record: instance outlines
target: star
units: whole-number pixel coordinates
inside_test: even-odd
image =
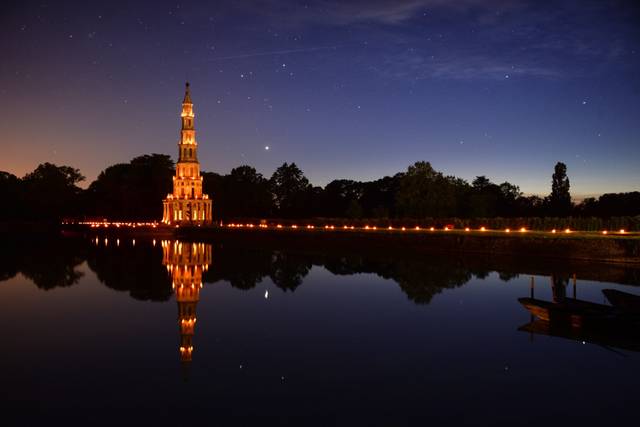
[[[271,148],[268,146],[266,146],[264,147],[265,151],[267,151]]]

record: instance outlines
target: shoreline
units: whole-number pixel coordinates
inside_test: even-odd
[[[60,228],[63,233],[82,233],[90,236],[115,235],[169,239],[198,240],[242,243],[250,245],[275,245],[284,244],[295,249],[318,248],[333,250],[365,251],[369,249],[388,251],[411,252],[417,254],[457,254],[517,257],[533,257],[541,259],[592,261],[640,266],[640,237],[633,233],[622,235],[583,232],[557,233],[529,231],[525,232],[515,231],[508,233],[501,231],[428,230],[348,229],[303,228],[221,227],[217,226],[193,227],[144,226],[140,227],[92,227],[84,225],[65,225]]]

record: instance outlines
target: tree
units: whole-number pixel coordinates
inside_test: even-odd
[[[479,191],[483,191],[490,187],[494,185],[487,177],[483,175],[484,176],[477,176],[472,183],[472,186],[474,190]]]
[[[442,173],[434,170],[429,162],[420,161],[409,167],[401,179],[400,184],[396,198],[399,211],[405,216],[416,218],[453,216],[456,212],[456,197],[457,191],[456,186],[461,184],[451,177],[444,177]]]
[[[59,166],[47,162],[39,165],[34,171],[24,176],[21,184],[25,205],[25,218],[30,219],[57,221],[66,216],[76,215],[80,210],[79,196],[82,190],[75,185],[85,179],[78,169],[67,166]]]
[[[530,216],[542,216],[544,209],[544,199],[534,195],[532,196],[524,197],[520,197],[516,200],[515,205],[515,216],[527,217]]]
[[[362,206],[364,216],[371,218],[387,218],[395,214],[396,208],[395,199],[399,187],[401,174],[397,174],[392,177],[386,176],[383,178],[371,182],[359,183],[363,190],[362,196],[359,200]]]
[[[86,211],[89,215],[107,217],[111,219],[142,220],[154,220],[162,217],[162,201],[172,190],[172,177],[174,173],[174,165],[169,155],[152,154],[136,157],[127,164],[116,164],[105,169],[89,187],[86,193],[85,201],[88,206]]]
[[[228,205],[227,214],[231,217],[264,217],[269,215],[272,210],[272,200],[269,188],[269,182],[259,173],[252,167],[245,165],[232,169],[229,175],[225,176],[225,193],[228,198]]]
[[[601,195],[598,199],[592,198],[585,198],[576,208],[577,213],[582,216],[596,216],[600,217],[623,216],[635,216],[640,215],[640,193],[639,191],[624,193],[608,193]]]
[[[352,180],[341,179],[332,181],[325,186],[322,195],[323,205],[320,210],[321,216],[332,217],[346,217],[348,208],[353,204],[358,204],[359,215],[362,215],[362,209],[358,203],[363,194],[362,183]]]
[[[485,176],[477,176],[472,183],[471,193],[469,202],[470,206],[470,217],[494,217],[497,213],[497,207],[499,203],[500,193],[500,188]]]
[[[47,162],[39,165],[32,173],[26,174],[23,180],[27,182],[47,182],[47,183],[60,188],[68,188],[74,186],[85,179],[78,169],[67,166],[59,166]]]
[[[499,216],[508,217],[517,215],[517,200],[523,195],[519,187],[508,182],[504,182],[499,185],[499,200],[497,208],[497,213]]]
[[[549,205],[551,213],[558,216],[566,216],[570,214],[572,207],[570,192],[570,186],[569,179],[567,176],[567,168],[565,164],[559,161],[555,166],[553,175],[552,176],[552,190],[549,199]]]
[[[21,218],[23,215],[22,199],[23,195],[20,179],[8,172],[0,171],[0,200],[3,200],[5,204],[4,209],[0,209],[0,219],[4,220]]]
[[[345,218],[356,219],[361,218],[363,215],[363,211],[362,207],[358,201],[356,200],[350,200],[346,209],[344,213]]]
[[[309,213],[307,208],[309,199],[311,194],[311,186],[308,180],[294,162],[290,164],[285,163],[276,170],[270,179],[269,183],[275,206],[280,216],[285,217],[301,217]]]

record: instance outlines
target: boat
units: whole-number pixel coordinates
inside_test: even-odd
[[[539,319],[546,321],[568,321],[574,324],[579,325],[587,321],[603,321],[616,316],[613,307],[582,300],[566,298],[562,301],[557,303],[531,298],[519,298],[518,301],[532,314]]]
[[[635,325],[627,324],[622,324],[612,328],[591,327],[587,326],[578,328],[565,324],[554,322],[550,322],[537,319],[529,323],[519,327],[517,330],[534,334],[564,338],[583,343],[595,344],[607,348],[611,347],[629,351],[640,352],[640,331]]]
[[[560,337],[577,341],[633,351],[640,351],[640,310],[636,304],[640,303],[640,297],[611,289],[603,291],[612,304],[611,306],[577,299],[565,298],[558,302],[553,302],[529,298],[519,298],[518,300],[535,318],[529,323],[518,328],[521,331],[537,334]]]
[[[640,296],[621,291],[614,289],[604,289],[602,292],[614,308],[624,313],[640,315]]]

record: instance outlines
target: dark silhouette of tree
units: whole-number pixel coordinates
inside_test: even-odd
[[[396,195],[400,186],[400,181],[403,174],[399,173],[391,177],[387,176],[378,180],[361,184],[362,190],[362,195],[359,201],[362,207],[364,216],[372,218],[387,218],[395,216],[397,211],[396,202]]]
[[[527,216],[542,216],[544,212],[545,208],[545,200],[540,197],[536,196],[529,196],[527,197],[519,197],[515,202],[515,206],[516,216],[526,217]]]
[[[636,220],[610,217],[632,217],[640,215],[640,192],[605,194],[596,199],[590,197],[574,207],[572,203],[566,165],[557,162],[553,175],[551,194],[543,200],[537,196],[524,196],[517,185],[506,182],[495,184],[486,176],[477,176],[470,185],[467,181],[435,170],[429,162],[420,161],[412,165],[404,172],[367,182],[343,179],[334,180],[324,187],[312,186],[295,163],[283,163],[268,180],[253,167],[245,165],[234,168],[226,175],[202,171],[204,192],[213,199],[213,219],[222,221],[264,218],[310,218],[393,219],[404,218],[429,221],[445,219],[458,223],[479,218],[496,218],[565,216],[609,218],[611,227],[632,228]],[[136,157],[127,163],[113,165],[103,170],[86,191],[75,185],[84,178],[76,168],[45,163],[21,179],[7,172],[0,171],[0,198],[7,201],[7,207],[0,211],[0,221],[41,221],[56,222],[65,217],[94,217],[115,220],[159,220],[162,212],[161,200],[172,191],[173,163],[168,155],[153,154]],[[595,219],[587,224],[590,230],[600,229],[606,225]],[[537,226],[552,227],[556,224],[538,222]]]
[[[405,216],[416,218],[455,216],[456,212],[456,196],[457,192],[456,185],[462,184],[451,177],[444,177],[442,173],[434,170],[429,162],[420,161],[409,167],[406,173],[402,176],[396,198],[399,211]]]
[[[618,216],[636,216],[640,215],[640,192],[619,193],[609,193],[601,195],[598,199],[592,198],[586,198],[580,204],[576,206],[576,214],[583,216],[605,217]]]
[[[569,179],[567,176],[567,168],[565,164],[559,161],[555,166],[553,175],[552,176],[552,190],[549,199],[549,206],[552,214],[558,216],[568,216],[571,212],[572,206],[570,192],[570,186]]]
[[[474,190],[479,191],[483,191],[495,185],[485,176],[477,176],[472,183],[472,186]]]
[[[3,209],[0,209],[0,220],[14,220],[22,218],[24,210],[23,201],[24,195],[21,188],[21,180],[14,175],[8,172],[0,171],[0,200],[3,200]]]
[[[522,197],[522,193],[519,187],[508,182],[504,182],[499,185],[499,192],[500,196],[497,209],[498,215],[506,217],[518,215],[517,208],[518,199]]]
[[[348,205],[345,211],[344,216],[347,218],[354,219],[358,219],[363,217],[363,213],[364,211],[360,203],[356,200],[349,200]]]
[[[268,181],[252,167],[245,165],[232,169],[229,175],[221,175],[210,172],[202,172],[203,182],[203,191],[213,199],[213,215],[215,219],[227,220],[237,218],[262,218],[271,216],[274,210],[272,197]]]
[[[273,174],[269,182],[276,210],[279,215],[285,218],[300,217],[306,216],[308,212],[308,204],[311,194],[311,186],[308,180],[295,163],[284,163]]]
[[[347,213],[350,206],[356,203],[358,211],[358,217],[362,216],[362,208],[358,202],[362,196],[364,191],[361,183],[353,180],[339,179],[341,180],[335,180],[326,185],[323,191],[323,202],[324,206],[321,212],[321,216],[332,217],[350,217]]]
[[[469,201],[471,217],[492,217],[497,215],[497,209],[501,194],[499,186],[493,183],[485,176],[478,176],[472,183],[472,190]]]
[[[217,220],[222,219],[226,219],[230,216],[230,212],[233,208],[232,203],[233,194],[230,194],[232,189],[228,189],[225,182],[225,176],[212,172],[200,172],[203,179],[203,192],[213,199],[213,206],[212,210],[213,218]]]
[[[252,167],[245,165],[232,169],[229,175],[225,177],[228,189],[227,194],[232,202],[230,208],[229,216],[238,217],[264,217],[270,215],[272,208],[272,200],[268,181]]]
[[[78,169],[67,166],[59,166],[49,163],[39,165],[34,171],[24,176],[21,185],[24,204],[24,219],[41,220],[59,220],[66,216],[76,215],[80,208],[78,200],[82,190],[75,185],[84,180]]]
[[[158,154],[140,156],[133,159],[127,164],[116,164],[105,169],[89,187],[84,200],[87,206],[85,212],[90,215],[125,220],[151,220],[161,218],[162,214],[162,201],[172,190],[172,177],[174,173],[174,166],[170,156]]]

